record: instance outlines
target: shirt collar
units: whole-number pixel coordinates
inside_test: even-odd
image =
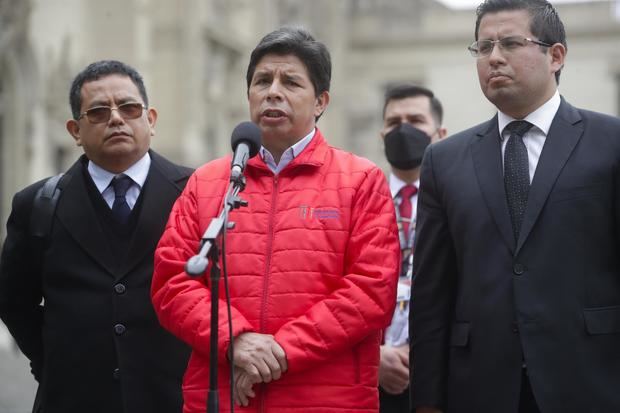
[[[545,136],[547,135],[553,120],[561,103],[561,100],[558,89],[550,99],[533,112],[529,114],[523,119],[529,122],[542,131]],[[501,139],[504,139],[503,131],[510,122],[517,120],[500,111],[498,113],[498,123]]]
[[[130,177],[141,189],[145,183],[151,163],[151,159],[149,154],[147,151],[144,156],[125,171],[121,173]],[[108,171],[99,166],[90,160],[89,160],[87,169],[89,173],[100,193],[106,190],[114,177],[121,174],[115,174]]]
[[[316,128],[313,128],[306,136],[287,149],[281,156],[280,164],[285,159],[289,162],[300,154],[307,146],[311,141],[316,132]],[[263,159],[268,166],[273,167],[272,169],[277,169],[281,170],[283,168],[276,164],[272,154],[263,146],[261,146],[260,151],[261,158]]]
[[[407,183],[399,178],[393,173],[391,172],[389,176],[389,185],[392,197],[393,198],[395,198],[399,192],[403,187],[407,185]],[[420,180],[418,179],[412,184],[417,188],[419,188]]]

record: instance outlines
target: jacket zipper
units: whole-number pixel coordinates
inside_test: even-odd
[[[274,237],[274,224],[275,206],[278,189],[278,175],[274,175],[271,205],[269,219],[269,225],[265,271],[263,285],[263,291],[261,311],[260,332],[265,334],[266,328],[266,313],[268,294],[269,279],[273,237]],[[266,386],[263,382],[261,385],[260,400],[260,412],[264,412],[264,406],[266,390]]]

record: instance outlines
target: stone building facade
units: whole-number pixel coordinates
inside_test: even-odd
[[[332,97],[329,108],[318,124],[332,144],[361,154],[385,167],[379,136],[383,91],[396,82],[417,82],[433,89],[445,105],[445,124],[452,133],[489,118],[495,111],[479,90],[474,61],[465,48],[473,39],[474,9],[453,10],[434,0],[129,0],[0,0],[0,237],[4,238],[4,227],[13,193],[23,186],[67,168],[80,152],[63,126],[70,115],[67,92],[73,76],[88,63],[101,59],[120,59],[134,66],[144,75],[151,103],[160,113],[152,147],[176,161],[194,166],[229,152],[230,133],[236,124],[248,118],[245,75],[249,54],[262,35],[284,24],[303,25],[329,46],[333,60]],[[560,87],[561,93],[576,105],[616,115],[620,112],[620,7],[617,0],[558,4],[559,11],[567,27],[569,52]]]

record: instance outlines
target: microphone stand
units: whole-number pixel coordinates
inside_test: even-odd
[[[222,235],[224,230],[235,228],[232,221],[224,228],[229,212],[242,206],[246,207],[248,203],[237,195],[244,190],[246,181],[241,171],[234,168],[231,173],[230,184],[226,196],[224,206],[218,217],[212,219],[201,239],[201,243],[198,253],[187,261],[185,268],[187,274],[194,277],[204,275],[210,259],[212,263],[210,270],[211,294],[210,349],[209,389],[207,399],[207,413],[219,413],[218,370],[218,321],[220,267],[219,266],[220,251],[216,242]]]

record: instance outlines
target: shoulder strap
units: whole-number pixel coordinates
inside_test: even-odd
[[[56,207],[60,197],[63,187],[70,178],[69,174],[60,173],[47,179],[43,186],[38,190],[34,198],[32,211],[30,219],[30,232],[32,236],[44,240],[51,234],[51,230]]]

